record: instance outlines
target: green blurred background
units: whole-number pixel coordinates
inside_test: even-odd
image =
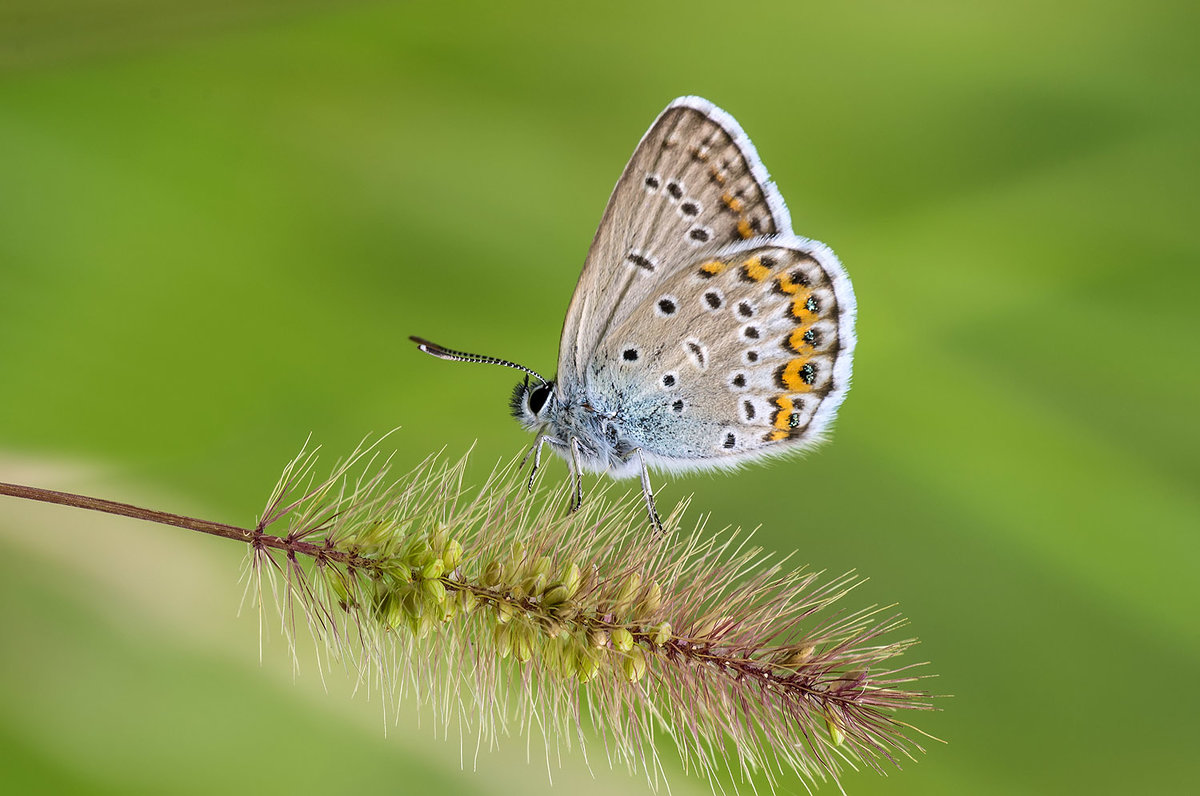
[[[856,379],[831,444],[802,460],[664,483],[662,505],[697,491],[712,526],[762,524],[761,541],[834,573],[856,568],[871,579],[849,602],[900,603],[947,698],[918,724],[950,742],[891,776],[847,775],[851,794],[1194,793],[1197,779],[1198,553],[1197,293],[1200,108],[1197,4],[1138,2],[565,4],[8,0],[0,15],[0,479],[80,491],[234,523],[252,524],[281,468],[310,434],[334,456],[393,425],[402,466],[442,446],[456,456],[478,439],[475,477],[530,441],[506,413],[513,373],[434,362],[406,342],[412,333],[553,370],[561,319],[610,188],[645,127],[673,96],[698,93],[726,108],[746,127],[789,203],[797,232],[830,242],[849,268],[861,306]],[[262,666],[253,611],[239,618],[238,545],[163,528],[0,499],[0,788],[9,793],[410,792],[505,793],[645,791],[643,779],[608,770],[596,745],[594,780],[576,754],[550,784],[517,738],[460,771],[460,748],[407,708],[385,727],[378,701],[349,696],[348,678],[303,666],[295,679],[279,634],[269,632]],[[705,782],[676,773],[673,793],[708,793]]]

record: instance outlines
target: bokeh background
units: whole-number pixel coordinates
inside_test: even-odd
[[[455,455],[476,444],[477,475],[530,440],[506,414],[514,373],[435,362],[409,346],[412,333],[553,370],[561,320],[607,194],[642,132],[670,98],[695,92],[730,110],[749,132],[791,207],[797,232],[830,242],[851,272],[861,307],[856,379],[831,444],[802,460],[664,483],[663,505],[695,492],[712,525],[762,526],[760,540],[833,574],[854,568],[871,579],[849,601],[900,604],[947,699],[919,725],[949,742],[885,778],[866,772],[845,777],[850,794],[1193,793],[1197,779],[1198,551],[1197,303],[1200,295],[1199,7],[1188,2],[822,3],[403,3],[246,0],[7,0],[0,12],[0,479],[79,491],[233,523],[252,524],[281,468],[310,434],[335,457],[367,434],[403,426],[391,439],[404,466],[443,446]],[[569,756],[553,780],[516,738],[460,768],[460,741],[443,739],[411,708],[385,723],[378,702],[349,694],[345,677],[293,669],[278,633],[268,633],[261,666],[254,612],[241,615],[238,545],[153,526],[0,499],[0,788],[8,793],[439,792],[473,794],[645,792],[644,780]],[[675,774],[673,793],[708,793],[706,783]]]

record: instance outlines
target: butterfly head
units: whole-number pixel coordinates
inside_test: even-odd
[[[516,385],[510,403],[512,414],[527,430],[535,430],[549,423],[557,411],[557,401],[553,381],[530,384],[530,380],[527,376],[524,381]]]

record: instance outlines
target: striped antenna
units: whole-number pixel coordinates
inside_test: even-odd
[[[418,345],[419,350],[441,359],[452,361],[470,362],[499,365],[519,370],[533,376],[546,386],[549,382],[533,370],[519,364],[506,360],[490,356],[474,354],[448,349],[433,342],[411,335],[409,339]]]

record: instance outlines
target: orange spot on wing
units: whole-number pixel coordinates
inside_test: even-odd
[[[791,434],[787,431],[779,430],[774,430],[766,436],[767,441],[780,441],[788,438]]]
[[[772,424],[777,431],[773,433],[773,436],[780,433],[787,435],[791,427],[791,417],[795,409],[792,400],[786,396],[781,396],[776,398],[774,402],[778,408],[773,417]],[[781,439],[784,437],[775,437]]]
[[[768,277],[770,269],[763,265],[759,257],[755,256],[746,260],[743,265],[743,270],[747,278],[759,283]]]
[[[805,334],[809,331],[811,327],[805,326],[799,326],[789,335],[788,344],[796,353],[804,353],[811,350],[813,347],[805,338]]]
[[[743,239],[747,239],[753,236],[754,232],[749,222],[744,217],[738,220],[737,229],[738,233]]]
[[[742,201],[728,192],[724,192],[721,198],[724,204],[732,211],[740,214],[744,206]]]
[[[702,275],[711,277],[722,273],[727,267],[728,263],[718,260],[712,260],[703,264],[699,270]]]
[[[716,165],[710,165],[709,171],[712,178],[718,185],[723,185],[726,180],[725,173]]]
[[[790,360],[783,370],[780,379],[784,386],[791,392],[796,393],[807,392],[811,390],[811,375],[806,381],[806,376],[811,370],[806,371],[805,367],[808,363],[807,357]]]
[[[797,293],[795,298],[792,303],[791,314],[800,324],[811,324],[818,320],[818,313],[809,308],[809,302],[812,297],[811,292],[806,291],[802,293]]]
[[[792,280],[791,274],[785,273],[779,277],[777,281],[778,289],[785,294],[795,294],[804,286]]]

